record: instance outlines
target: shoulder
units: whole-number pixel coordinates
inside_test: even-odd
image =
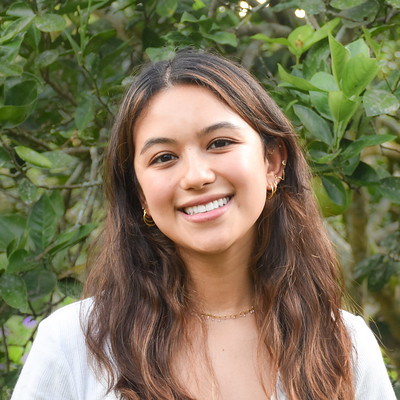
[[[82,346],[84,343],[84,336],[83,325],[85,322],[87,313],[90,309],[93,303],[91,299],[84,300],[75,302],[56,310],[49,316],[40,322],[38,332],[38,336],[45,337],[51,342],[59,345],[61,349],[71,350],[71,347]]]
[[[87,312],[89,312],[93,304],[93,300],[91,298],[83,300],[74,302],[70,304],[60,308],[55,311],[41,322],[41,325],[49,326],[53,325],[57,326],[61,328],[66,326],[73,327],[80,324],[81,317],[84,317]]]
[[[353,360],[353,366],[356,394],[356,399],[371,400],[395,400],[396,398],[390,381],[387,372],[379,345],[375,336],[362,317],[354,315],[346,311],[342,311],[343,320],[348,331],[353,344],[354,353]]]

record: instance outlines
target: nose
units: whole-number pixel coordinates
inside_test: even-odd
[[[205,186],[215,181],[215,173],[212,168],[210,161],[207,157],[197,153],[198,152],[189,152],[184,159],[182,170],[181,182],[180,183],[182,189],[187,190],[193,189],[197,190],[201,189]]]

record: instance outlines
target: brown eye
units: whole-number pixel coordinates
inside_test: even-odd
[[[176,159],[177,157],[171,154],[166,153],[168,154],[163,154],[155,158],[151,161],[151,164],[157,164],[166,163]]]
[[[222,148],[234,143],[233,141],[226,139],[217,139],[210,144],[209,149],[211,149]]]

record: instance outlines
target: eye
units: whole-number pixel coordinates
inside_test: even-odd
[[[156,157],[151,160],[150,165],[156,164],[160,164],[167,163],[176,159],[178,158],[174,155],[169,153],[164,153],[166,154],[162,154]]]
[[[235,142],[229,139],[216,139],[210,144],[208,148],[210,149],[214,149],[221,148],[228,146],[234,143]]]

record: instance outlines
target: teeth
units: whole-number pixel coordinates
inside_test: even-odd
[[[200,213],[208,212],[223,206],[227,204],[229,200],[229,197],[225,197],[208,203],[204,205],[200,205],[196,206],[188,207],[184,209],[184,212],[189,215],[194,215]]]

